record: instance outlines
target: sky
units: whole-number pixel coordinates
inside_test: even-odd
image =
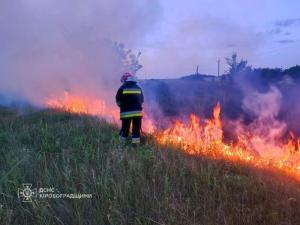
[[[65,90],[83,90],[97,94],[104,86],[112,90],[119,84],[121,72],[120,60],[111,45],[113,41],[122,42],[126,47],[136,53],[141,52],[140,63],[144,66],[138,73],[139,78],[174,78],[195,73],[197,65],[200,73],[217,75],[217,60],[221,59],[221,74],[226,70],[225,58],[236,52],[239,58],[245,59],[254,67],[280,67],[285,68],[300,64],[300,0],[187,0],[183,1],[175,0],[16,0],[0,0],[0,93],[40,100],[40,96],[44,96]]]
[[[299,64],[300,52],[300,0],[228,0],[224,1],[216,0],[187,0],[185,1],[163,0],[160,1],[162,9],[157,24],[147,34],[143,43],[134,47],[142,52],[141,60],[143,67],[139,72],[140,76],[148,78],[154,78],[161,77],[165,78],[172,77],[178,77],[185,74],[191,74],[195,72],[197,65],[199,65],[199,73],[217,75],[217,61],[219,57],[221,61],[221,73],[226,70],[225,58],[236,52],[240,58],[248,60],[248,63],[254,67],[279,67],[286,68]]]

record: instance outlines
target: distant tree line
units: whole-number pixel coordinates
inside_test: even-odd
[[[252,78],[255,76],[261,78],[261,81],[266,82],[270,84],[280,81],[283,79],[287,79],[287,76],[296,82],[300,82],[300,66],[298,65],[292,67],[287,69],[277,68],[252,68],[252,67],[248,65],[248,61],[243,59],[238,60],[237,53],[233,53],[230,57],[225,58],[228,68],[225,75],[223,75],[223,78],[227,78],[231,79],[236,77],[239,76],[248,76]]]

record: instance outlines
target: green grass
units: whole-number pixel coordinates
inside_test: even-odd
[[[241,165],[198,157],[189,156],[170,148],[158,146],[151,137],[147,137],[142,145],[135,147],[118,143],[118,128],[96,118],[62,112],[47,110],[19,116],[15,111],[8,109],[0,109],[0,225],[25,224],[32,225],[73,224],[91,225],[114,224],[166,224],[241,225],[245,224],[274,225],[300,225],[300,197],[299,184],[287,178],[283,179],[264,171],[260,172]],[[25,203],[17,197],[17,191],[25,183],[32,183],[33,187],[55,187],[62,193],[93,193],[93,199],[33,199],[33,203]]]

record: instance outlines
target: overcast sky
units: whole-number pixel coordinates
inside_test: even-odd
[[[221,74],[226,68],[224,58],[237,51],[238,56],[248,60],[253,67],[280,67],[284,68],[300,64],[300,0],[168,0],[0,0],[0,89],[14,86],[19,90],[20,84],[15,82],[20,81],[25,88],[32,88],[24,84],[23,77],[31,83],[27,76],[34,76],[34,82],[38,79],[47,83],[47,79],[53,80],[53,74],[60,74],[68,80],[73,73],[88,74],[98,76],[112,73],[111,69],[105,67],[114,65],[107,52],[107,47],[103,40],[109,40],[121,42],[136,52],[142,51],[141,60],[143,67],[139,72],[139,77],[154,78],[176,77],[194,73],[198,64],[200,73],[217,74],[217,59],[221,58]]]
[[[158,24],[149,32],[144,43],[136,47],[141,50],[143,54],[141,60],[144,67],[139,73],[147,77],[168,77],[194,73],[198,64],[200,73],[217,74],[217,59],[221,58],[221,73],[225,70],[225,62],[224,57],[228,56],[233,52],[237,52],[238,56],[248,60],[250,65],[257,67],[281,67],[286,68],[300,63],[300,0],[228,0],[224,1],[216,0],[190,0],[184,1],[162,0],[160,18]]]

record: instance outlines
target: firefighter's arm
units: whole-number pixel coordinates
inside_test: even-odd
[[[121,106],[122,98],[122,93],[123,91],[121,87],[120,87],[117,92],[116,97],[116,102],[119,107]]]

